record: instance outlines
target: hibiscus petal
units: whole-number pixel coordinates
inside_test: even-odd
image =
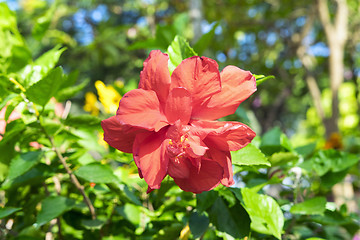
[[[216,148],[223,151],[235,151],[240,149],[244,147],[253,140],[252,139],[257,135],[251,128],[244,124],[239,122],[229,122],[207,121],[193,121],[191,124],[195,127],[201,128],[208,133],[206,137],[203,141],[210,148]]]
[[[192,108],[191,94],[184,88],[179,87],[181,88],[173,88],[170,93],[167,100],[165,108],[165,115],[167,118],[168,122],[172,124],[179,120],[182,124],[186,125],[189,121],[191,116]]]
[[[141,129],[127,125],[121,123],[118,118],[117,116],[114,116],[109,118],[102,121],[101,125],[104,131],[104,140],[111,146],[121,151],[129,153],[132,153],[133,144],[135,139],[136,134],[146,131],[146,130]]]
[[[207,102],[203,103],[202,107],[198,109],[198,111],[193,113],[193,117],[198,119],[213,120],[229,115],[234,113],[240,104],[250,96],[257,90],[255,77],[248,71],[245,71],[237,67],[233,66],[228,66],[223,69],[220,75],[221,79],[222,90],[211,97]]]
[[[202,158],[200,172],[194,167],[190,167],[190,174],[188,178],[174,178],[175,183],[183,190],[195,193],[200,193],[204,191],[209,191],[216,187],[220,182],[223,177],[223,169],[217,162],[209,160],[203,159]]]
[[[150,90],[134,89],[125,94],[121,99],[117,113],[118,118],[121,123],[130,125],[146,129],[152,131],[154,130],[157,131],[168,124],[165,116],[160,113],[160,106],[159,101],[155,92]]]
[[[184,141],[184,145],[186,145],[185,151],[190,157],[194,158],[198,158],[202,156],[206,153],[206,151],[208,148],[200,138],[199,136],[189,135],[188,134],[188,138]]]
[[[218,64],[213,60],[209,58],[203,57],[193,56],[195,57],[188,58],[182,61],[175,69],[172,74],[171,79],[171,84],[170,89],[178,87],[183,87],[187,89],[191,94],[193,103],[193,113],[199,110],[201,103],[214,94],[221,91],[220,74],[218,68]]]
[[[187,158],[181,157],[178,160],[172,159],[169,161],[168,169],[168,173],[171,177],[176,178],[187,178],[190,176],[190,172],[191,164]]]
[[[215,148],[210,148],[207,153],[210,158],[215,161],[223,168],[224,172],[221,182],[222,185],[229,187],[234,184],[233,176],[233,172],[231,159],[231,155],[229,151],[222,151],[218,150]]]
[[[168,66],[168,62],[169,58],[167,54],[165,54],[158,50],[154,50],[150,52],[148,59],[143,63],[144,67],[140,74],[140,78],[139,87],[145,90],[151,90],[155,91],[161,103],[165,103],[168,95],[171,80],[169,71]]]
[[[159,189],[162,181],[167,173],[169,159],[165,155],[165,144],[163,144],[165,140],[165,133],[166,129],[162,129],[157,133],[153,132],[149,132],[141,133],[137,135],[134,143],[133,152],[135,162],[138,168],[139,168],[144,179],[151,189]]]

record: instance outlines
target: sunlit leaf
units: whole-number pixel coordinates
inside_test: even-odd
[[[269,167],[272,165],[270,163],[262,152],[256,147],[252,144],[250,143],[245,147],[237,151],[231,152],[232,162],[233,164],[238,165],[245,165],[249,166],[254,165],[261,165]]]
[[[53,70],[45,77],[27,89],[26,94],[29,100],[33,102],[42,106],[45,106],[49,100],[53,97],[60,87],[63,76],[63,72],[61,67],[58,67]]]
[[[258,86],[264,82],[270,79],[274,79],[276,78],[272,75],[268,76],[263,75],[259,75],[253,74],[256,80],[256,82],[257,86]]]
[[[97,163],[90,163],[92,164],[85,165],[81,167],[77,170],[75,171],[75,175],[89,182],[100,183],[106,183],[117,182],[118,180],[116,176],[114,175],[112,171],[108,166]]]
[[[242,188],[241,190],[242,198],[244,202],[244,206],[246,210],[250,216],[251,220],[251,228],[257,232],[272,235],[281,240],[281,235],[284,222],[284,217],[282,212],[278,204],[272,197],[265,195],[259,194],[254,191],[247,188]]]
[[[293,162],[298,160],[299,159],[298,155],[295,154],[291,152],[277,152],[279,153],[274,153],[269,159],[271,166],[278,166],[283,165],[289,162]]]
[[[325,197],[314,197],[316,198],[309,199],[303,202],[296,204],[291,207],[290,212],[294,214],[313,215],[322,215],[324,212],[326,208],[326,202],[327,202]]]
[[[132,224],[137,225],[140,223],[141,217],[141,212],[140,207],[132,204],[126,203],[126,204],[120,207],[117,207],[116,210],[119,214],[132,223]]]
[[[176,36],[175,38],[169,47],[168,46],[167,52],[169,56],[169,65],[170,75],[174,70],[184,59],[197,55],[195,52],[184,38],[179,36]]]

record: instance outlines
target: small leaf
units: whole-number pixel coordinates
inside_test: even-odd
[[[194,238],[198,238],[202,236],[207,229],[209,225],[209,219],[206,215],[197,213],[199,212],[192,212],[189,219],[189,224],[190,230],[194,237]]]
[[[271,197],[266,195],[258,194],[254,191],[247,188],[242,188],[241,190],[242,198],[244,202],[244,206],[246,210],[250,216],[251,220],[251,228],[257,232],[272,235],[281,240],[281,234],[284,223],[284,217],[282,212],[277,202]]]
[[[267,76],[263,75],[259,75],[253,74],[256,80],[256,82],[257,86],[258,86],[264,82],[270,79],[274,79],[276,78],[272,75]]]
[[[75,203],[75,200],[71,199],[61,196],[50,196],[43,200],[41,204],[41,210],[37,216],[36,227],[39,227],[49,222],[53,219],[61,215],[65,212],[70,210],[74,207]]]
[[[127,220],[133,224],[136,225],[140,224],[141,214],[141,209],[137,206],[132,204],[126,203],[124,206],[118,207],[115,208],[117,212]]]
[[[60,87],[63,76],[63,72],[61,67],[58,67],[54,69],[45,77],[27,89],[26,94],[29,100],[33,102],[42,106],[45,106],[50,99],[52,97],[53,97]]]
[[[66,49],[67,48],[62,48],[61,49],[59,45],[48,51],[42,55],[32,64],[25,66],[21,72],[21,80],[20,84],[21,84],[27,89],[31,86],[47,76],[54,68],[58,61],[61,55]],[[47,89],[50,90],[52,89]]]
[[[49,27],[55,11],[57,6],[57,1],[55,1],[51,6],[45,13],[45,14],[41,16],[37,19],[32,31],[32,35],[33,35],[35,39],[40,40],[42,39]]]
[[[65,121],[65,124],[73,127],[77,128],[84,127],[82,128],[95,127],[100,127],[101,119],[98,117],[87,114],[85,114],[76,116],[69,115]]]
[[[324,212],[326,208],[326,198],[322,197],[314,197],[316,198],[309,199],[301,203],[296,204],[291,207],[290,212],[294,214],[313,215],[322,215]]]
[[[112,170],[108,167],[104,165],[97,163],[90,163],[92,164],[85,165],[81,167],[76,171],[75,170],[75,175],[89,182],[100,183],[106,183],[117,182],[118,180],[116,176],[114,175]]]
[[[245,165],[249,166],[254,165],[263,165],[269,167],[272,165],[270,163],[262,152],[252,144],[250,143],[245,147],[237,151],[233,152],[231,152],[232,162],[233,164],[238,165]]]
[[[3,207],[5,208],[0,208],[0,219],[2,219],[12,214],[13,213],[18,211],[22,209],[21,208],[9,207]]]
[[[37,65],[41,66],[43,71],[47,73],[48,72],[55,67],[55,66],[58,62],[60,57],[62,54],[66,49],[67,48],[61,48],[61,46],[59,44],[52,49],[48,51],[35,60],[35,65]]]
[[[89,230],[96,229],[101,229],[101,228],[104,224],[105,222],[98,219],[92,220],[84,220],[84,218],[81,222],[82,226],[83,226],[87,229],[91,229]]]
[[[274,153],[269,159],[271,166],[278,166],[283,165],[289,162],[297,161],[299,158],[297,155],[291,152],[276,152],[278,153]]]
[[[27,152],[19,155],[11,161],[9,171],[8,179],[14,179],[19,176],[23,174],[29,170],[37,164],[41,160],[43,156],[43,152],[39,151],[35,151],[33,152]]]
[[[176,36],[172,43],[170,45],[167,50],[167,52],[169,56],[169,67],[170,75],[178,65],[185,59],[197,55],[195,52],[184,38],[179,36]]]
[[[87,86],[90,80],[88,79],[86,79],[79,84],[75,86],[66,87],[64,88],[60,87],[61,91],[60,89],[56,94],[55,97],[58,102],[63,102],[70,98],[74,96],[82,90]]]

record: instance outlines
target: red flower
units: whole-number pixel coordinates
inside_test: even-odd
[[[240,69],[234,66],[227,66],[220,74],[216,62],[209,58],[195,56],[184,60],[173,72],[170,77],[168,66],[168,55],[157,50],[151,52],[140,75],[139,88],[131,91],[124,95],[120,102],[116,115],[101,122],[104,130],[104,139],[111,146],[121,151],[133,154],[135,162],[139,170],[140,177],[144,178],[149,186],[148,192],[159,188],[162,181],[167,174],[171,176],[179,187],[184,190],[196,193],[213,189],[220,183],[226,186],[234,184],[230,152],[238,150],[246,146],[255,137],[255,133],[246,125],[238,122],[226,122],[212,121],[234,113],[240,103],[249,97],[256,89],[255,79],[251,73]]]

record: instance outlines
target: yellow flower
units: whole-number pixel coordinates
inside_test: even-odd
[[[95,94],[91,92],[87,92],[85,95],[85,104],[83,108],[85,111],[89,112],[93,115],[97,116],[99,113],[99,109],[97,105],[97,98]]]
[[[104,138],[103,133],[100,133],[99,131],[98,136],[98,144],[102,146],[106,149],[108,148],[108,144],[105,142],[103,138]]]
[[[112,86],[106,86],[103,82],[99,80],[95,82],[95,86],[97,90],[99,97],[99,99],[103,106],[106,113],[115,113],[118,107],[121,96]]]

